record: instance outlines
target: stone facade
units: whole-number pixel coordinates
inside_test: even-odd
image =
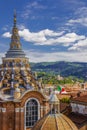
[[[84,96],[80,96],[72,99],[71,102],[72,112],[76,112],[84,115],[87,115],[87,95],[82,95]]]
[[[83,104],[75,103],[71,103],[72,111],[73,112],[77,112],[81,114],[87,114],[87,105]]]
[[[27,130],[31,128],[27,127],[29,128],[26,128],[26,121],[25,123],[26,113],[25,109],[26,107],[26,101],[30,99],[34,99],[38,100],[39,104],[40,104],[39,109],[39,118],[43,117],[49,110],[49,106],[48,102],[42,93],[37,91],[27,91],[19,100],[9,101],[0,101],[0,130]]]
[[[74,120],[72,121],[76,122],[77,125],[78,123],[79,129],[80,130],[87,130],[87,95],[82,95],[84,96],[81,96],[74,98],[71,100],[71,104],[72,112],[76,114],[77,114],[78,118],[76,121],[76,117],[77,118],[76,116],[75,121]],[[80,123],[79,124],[79,122],[80,122]]]

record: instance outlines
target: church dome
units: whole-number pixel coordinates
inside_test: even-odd
[[[50,105],[51,110],[50,113],[45,116],[36,123],[32,129],[33,130],[78,130],[78,129],[75,125],[68,117],[61,113],[60,112],[60,102],[55,93],[55,92],[52,94],[51,94],[49,102],[51,106]]]
[[[61,114],[49,114],[44,117],[37,122],[32,129],[33,130],[78,130],[74,123],[67,117],[64,115],[60,113]]]
[[[11,39],[10,47],[5,56],[5,57],[2,58],[2,64],[0,66],[0,89],[5,96],[9,99],[8,97],[10,97],[10,99],[14,99],[16,96],[16,92],[18,96],[17,97],[20,95],[22,96],[22,95],[25,91],[33,89],[37,90],[39,89],[40,91],[40,86],[38,80],[37,82],[37,78],[36,78],[34,73],[32,73],[30,66],[29,60],[25,55],[24,51],[22,50],[22,46],[20,41],[20,37],[18,31],[18,29],[16,23],[17,22],[16,15],[16,11],[14,14],[14,20],[12,32]]]

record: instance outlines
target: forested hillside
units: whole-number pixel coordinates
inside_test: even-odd
[[[51,74],[64,76],[63,77],[73,76],[71,77],[78,77],[76,78],[87,80],[87,63],[72,62],[67,62],[62,61],[58,62],[49,62],[35,63],[31,63],[31,67],[33,71],[41,72],[45,72]]]

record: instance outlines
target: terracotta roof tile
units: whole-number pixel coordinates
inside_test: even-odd
[[[83,96],[77,97],[72,99],[72,101],[76,102],[74,101],[79,102],[87,103],[87,95],[85,95]]]
[[[87,124],[87,115],[83,115],[78,113],[73,113],[73,112],[69,114],[68,117],[75,123],[78,128],[82,127],[83,126],[85,125],[83,124]]]

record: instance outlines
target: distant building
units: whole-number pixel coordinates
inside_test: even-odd
[[[63,80],[64,78],[62,76],[58,75],[57,78],[57,80]]]
[[[87,95],[83,95],[85,96],[80,96],[73,99],[72,100],[71,102],[72,112],[80,113],[81,114],[85,114],[83,115],[87,114]]]
[[[72,99],[71,102],[71,106],[73,114],[72,113],[69,117],[73,120],[73,122],[77,123],[76,124],[79,128],[79,130],[87,130],[87,95],[82,95],[84,96],[80,96]]]

